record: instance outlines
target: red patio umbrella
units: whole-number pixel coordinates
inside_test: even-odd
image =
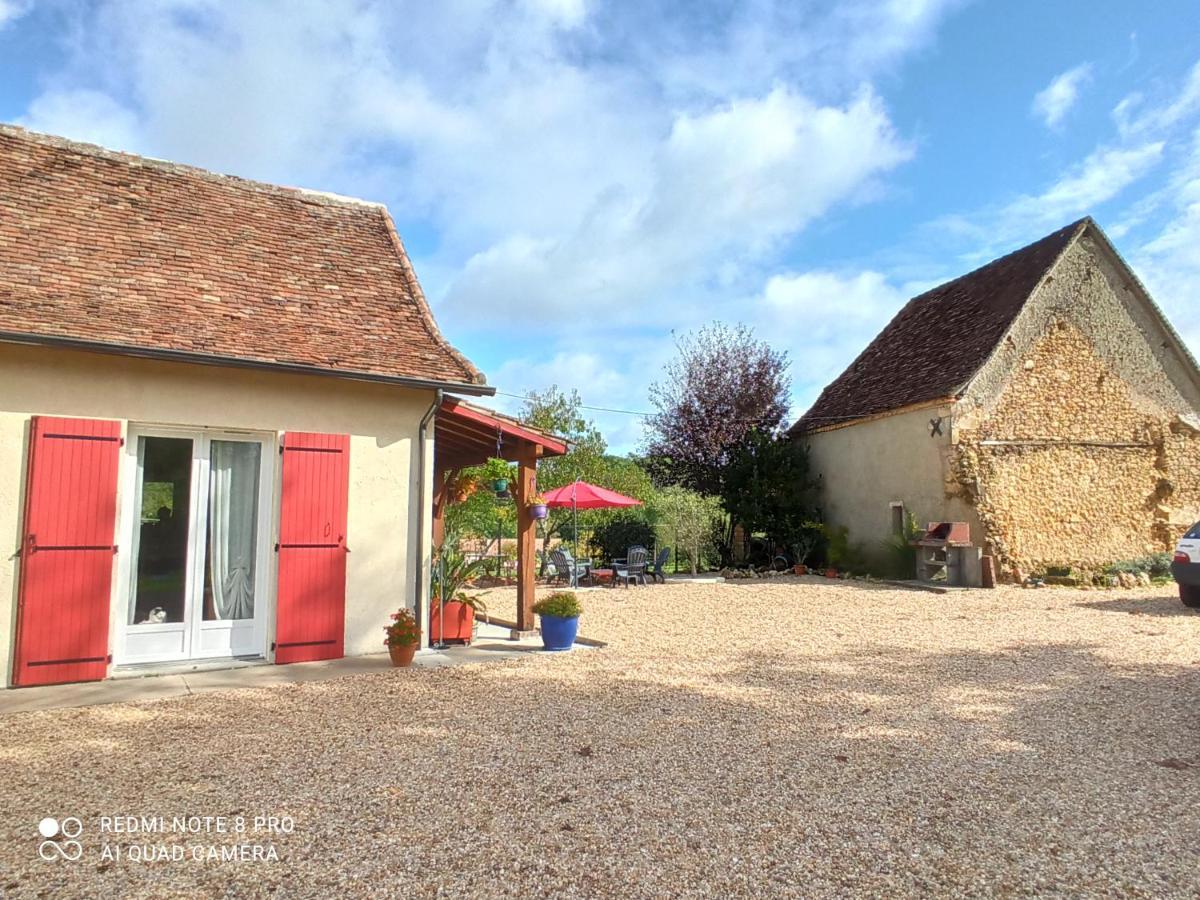
[[[642,501],[593,484],[578,480],[572,483],[542,494],[547,506],[572,508],[575,528],[573,544],[575,557],[578,557],[577,538],[577,513],[579,508],[590,509],[626,507],[641,505]]]

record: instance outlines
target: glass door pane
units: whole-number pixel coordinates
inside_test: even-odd
[[[135,580],[133,601],[129,605],[129,625],[137,625],[185,622],[187,586],[193,445],[192,439],[143,436],[138,438],[140,508],[138,512]]]
[[[206,622],[254,619],[256,601],[256,559],[258,548],[258,508],[261,447],[260,442],[212,440],[210,444],[207,539],[205,552],[203,617]]]

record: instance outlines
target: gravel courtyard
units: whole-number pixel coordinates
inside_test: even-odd
[[[455,669],[386,672],[325,682],[0,718],[0,896],[680,896],[1006,894],[1194,896],[1200,891],[1200,616],[1183,608],[1169,588],[1110,592],[1014,589],[940,596],[846,582],[791,579],[587,592],[582,634],[609,642],[608,648]],[[288,834],[100,834],[100,816],[291,816],[295,828]],[[270,846],[278,861],[133,861],[128,855],[243,842]],[[82,860],[39,860],[37,822],[50,815],[84,820]],[[493,614],[511,614],[512,591],[493,591]],[[125,858],[101,860],[101,844],[121,845]]]

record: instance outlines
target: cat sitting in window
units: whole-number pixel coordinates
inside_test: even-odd
[[[167,619],[167,614],[165,609],[161,607],[156,607],[149,611],[149,612],[144,620],[135,624],[155,624],[164,623]]]

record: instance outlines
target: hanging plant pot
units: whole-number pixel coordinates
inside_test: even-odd
[[[548,508],[546,504],[535,504],[530,507],[532,518],[536,520],[543,520],[547,518],[548,514]]]
[[[454,483],[454,502],[458,503],[462,503],[469,499],[475,492],[479,486],[473,478],[462,478]]]
[[[497,479],[492,482],[493,491],[497,494],[504,494],[507,490],[509,481],[506,479]]]

